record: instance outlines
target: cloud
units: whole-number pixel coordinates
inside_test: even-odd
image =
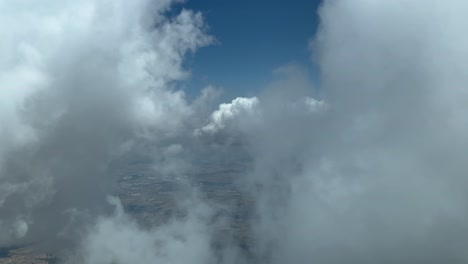
[[[212,113],[207,124],[199,129],[194,129],[194,135],[200,137],[218,138],[222,140],[228,140],[223,137],[231,137],[230,140],[234,140],[236,127],[238,127],[243,120],[252,118],[258,111],[259,100],[255,97],[248,98],[242,97],[234,98],[231,103],[224,103],[219,105],[219,109]],[[227,133],[231,133],[231,135],[222,135]]]
[[[192,262],[197,263],[211,263],[215,261],[211,246],[214,223],[208,225],[213,210],[195,197],[190,203],[180,207],[191,206],[184,209],[189,213],[184,219],[177,219],[160,228],[156,227],[149,229],[141,227],[136,221],[125,214],[119,200],[115,198],[109,199],[116,208],[114,215],[99,218],[88,234],[91,234],[83,240],[81,250],[67,260],[66,263],[149,263],[157,262],[182,263]]]
[[[271,122],[266,119],[279,117],[283,118],[284,114],[313,116],[318,112],[326,111],[326,105],[323,100],[319,100],[311,96],[314,92],[314,87],[305,69],[298,65],[291,64],[279,68],[274,71],[274,75],[275,79],[270,83],[258,97],[238,97],[234,99],[229,103],[223,103],[219,105],[218,109],[212,113],[203,127],[194,130],[195,136],[209,142],[213,142],[221,144],[240,144],[249,138],[249,134],[252,130],[259,129],[263,126],[265,122]]]
[[[251,220],[252,258],[264,263],[467,263],[467,5],[464,1],[325,1],[320,10],[321,26],[311,47],[321,69],[321,87],[313,87],[307,71],[296,65],[287,65],[275,71],[274,81],[254,98],[238,98],[223,104],[201,123],[204,114],[210,113],[204,102],[213,102],[219,96],[215,88],[206,88],[191,104],[176,84],[190,75],[183,67],[184,55],[210,43],[201,14],[183,10],[173,15],[168,11],[174,1],[27,1],[7,5],[0,0],[0,246],[39,241],[61,255],[69,263],[241,263],[247,259],[231,244],[219,249],[212,245],[222,223],[214,221],[218,209],[188,188],[177,209],[184,213],[159,227],[142,227],[122,211],[119,201],[110,198],[111,206],[105,201],[115,179],[111,162],[135,153],[151,156],[154,171],[166,175],[185,175],[193,146],[203,147],[193,139],[202,138],[227,145],[239,142],[252,161],[246,174],[236,179],[240,188],[255,202]]]
[[[463,14],[468,7],[462,0],[448,4],[442,1],[364,1],[325,1],[320,10],[321,24],[314,45],[321,71],[322,94],[327,110],[308,115],[282,106],[285,98],[294,101],[302,92],[283,82],[265,91],[264,97],[259,97],[262,107],[262,123],[244,129],[248,150],[254,160],[253,169],[245,178],[243,184],[256,200],[256,216],[251,222],[256,256],[270,263],[466,263],[467,257],[464,249],[468,246],[465,219],[468,213],[466,203],[467,171],[463,158],[468,142],[465,137],[468,127],[462,116],[466,115],[468,108],[460,102],[466,101],[468,95],[463,84],[468,80],[462,69],[466,69],[466,35],[462,33],[468,21]]]
[[[315,112],[319,111],[325,107],[326,105],[324,102],[311,97],[306,97],[305,100],[305,104],[310,112]]]
[[[190,75],[182,66],[185,54],[211,43],[212,38],[206,34],[202,15],[186,9],[169,16],[168,11],[174,1],[106,1],[102,0],[72,1],[26,1],[7,4],[1,1],[0,17],[2,40],[0,53],[3,58],[0,64],[0,146],[0,230],[11,230],[0,234],[0,247],[23,243],[38,242],[49,250],[60,251],[78,243],[79,233],[97,217],[111,211],[104,198],[110,193],[116,175],[111,171],[111,163],[123,154],[148,142],[156,149],[164,149],[169,139],[184,133],[187,121],[194,113],[183,92],[176,89],[176,82],[186,78]],[[168,147],[167,155],[177,152],[177,147]]]

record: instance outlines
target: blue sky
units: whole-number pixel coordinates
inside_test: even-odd
[[[321,0],[292,0],[288,1],[280,0],[190,0],[182,7],[200,11],[204,14],[206,21],[210,28],[210,33],[217,38],[218,44],[199,50],[188,62],[188,67],[192,72],[192,77],[188,84],[187,91],[189,95],[195,91],[210,84],[219,87],[223,87],[225,91],[225,96],[250,96],[254,94],[271,80],[273,69],[291,63],[298,63],[308,68],[314,76],[317,72],[316,67],[311,63],[307,45],[308,41],[316,32],[318,22],[317,9]]]

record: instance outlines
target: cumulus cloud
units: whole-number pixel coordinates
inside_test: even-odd
[[[324,101],[315,98],[310,95],[314,93],[314,86],[304,68],[298,65],[291,64],[279,68],[274,71],[275,80],[270,83],[258,97],[238,97],[234,99],[229,103],[223,103],[219,105],[218,109],[211,114],[206,124],[202,127],[194,130],[194,135],[205,140],[223,144],[228,144],[245,142],[248,138],[247,134],[251,131],[261,127],[267,118],[275,118],[275,116],[281,116],[286,113],[314,116],[315,113],[326,111],[326,105]]]
[[[233,99],[231,103],[223,103],[219,105],[219,109],[212,113],[207,124],[199,129],[194,129],[194,135],[200,137],[206,136],[212,138],[227,139],[224,137],[235,137],[235,131],[240,125],[242,121],[250,119],[256,114],[258,114],[258,107],[259,101],[257,97],[246,98],[244,97],[240,97]]]
[[[468,7],[464,1],[447,2],[443,1],[325,1],[320,10],[321,24],[314,45],[321,69],[322,95],[328,109],[309,116],[277,106],[286,98],[302,93],[283,84],[266,91],[266,102],[261,99],[263,117],[261,124],[244,130],[249,143],[247,147],[254,158],[253,170],[245,179],[245,185],[256,198],[256,216],[252,223],[255,251],[259,258],[269,263],[465,263],[468,259],[465,249],[468,245],[466,224],[464,220],[468,214],[466,203],[467,171],[464,160],[468,142],[465,137],[468,127],[464,119],[468,109],[462,102],[467,100],[466,77],[462,69],[466,69],[466,35],[462,33],[468,21],[464,15]]]
[[[171,16],[166,13],[175,1],[115,1],[95,0],[77,1],[40,1],[0,2],[1,45],[0,50],[3,59],[0,63],[0,146],[0,247],[24,243],[37,242],[51,250],[62,249],[77,242],[78,234],[99,215],[110,211],[104,199],[111,190],[115,175],[110,168],[111,162],[125,151],[150,142],[159,148],[158,143],[183,133],[187,121],[194,113],[182,91],[177,90],[175,82],[186,78],[189,74],[182,66],[184,55],[210,43],[213,39],[206,34],[202,15],[185,9]],[[166,149],[166,155],[172,155],[181,149],[175,145]]]

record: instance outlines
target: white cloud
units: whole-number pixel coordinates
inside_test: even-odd
[[[321,90],[327,110],[311,117],[279,107],[286,98],[300,98],[292,88],[297,86],[282,83],[265,92],[267,96],[259,97],[263,115],[260,125],[244,128],[248,143],[246,147],[254,159],[253,170],[244,179],[244,185],[255,198],[257,218],[251,224],[256,243],[256,254],[272,263],[465,263],[468,259],[465,249],[468,245],[466,221],[468,214],[466,187],[468,171],[464,157],[468,147],[466,118],[460,118],[468,113],[467,101],[466,76],[468,50],[466,33],[468,3],[464,1],[405,1],[331,0],[324,2],[320,11],[321,23],[313,48],[321,68]]]
[[[47,249],[62,250],[76,242],[82,226],[87,225],[107,207],[104,198],[110,192],[114,176],[107,171],[112,160],[126,151],[150,141],[156,150],[168,143],[157,143],[182,135],[194,112],[182,91],[178,91],[176,82],[187,78],[190,73],[183,68],[183,59],[186,54],[211,43],[212,38],[207,35],[202,15],[188,10],[169,16],[167,12],[174,1],[119,0],[115,1],[100,0],[68,1],[49,0],[45,1],[0,1],[0,55],[2,59],[0,63],[0,181],[0,230],[18,230],[18,232],[0,232],[0,247],[41,240]],[[176,144],[166,150],[167,154],[181,152]],[[177,165],[170,161],[172,173]],[[72,218],[67,212],[75,212]]]
[[[309,110],[309,111],[314,112],[320,111],[322,109],[327,105],[324,102],[311,97],[306,97],[305,100],[305,104]]]
[[[216,134],[225,130],[234,129],[236,125],[240,122],[240,119],[249,118],[253,116],[258,109],[259,100],[255,97],[249,98],[239,97],[234,99],[231,103],[224,103],[219,105],[219,109],[213,112],[209,119],[209,123],[201,128],[195,130],[194,135],[201,136],[207,134],[212,136]]]
[[[113,216],[100,218],[82,243],[81,251],[76,252],[76,255],[68,259],[65,263],[87,263],[91,264],[98,263],[106,264],[143,263],[212,263],[215,259],[210,245],[215,223],[208,224],[209,218],[212,213],[210,208],[194,197],[192,201],[185,206],[190,206],[189,213],[184,219],[175,219],[163,227],[147,229],[140,226],[134,220],[124,213],[119,200],[114,198],[110,200],[116,208]]]
[[[264,92],[257,97],[249,97],[251,98],[240,97],[236,98],[229,103],[223,103],[212,113],[203,127],[194,130],[194,135],[208,141],[225,144],[235,143],[239,143],[249,138],[252,131],[263,126],[265,122],[271,122],[277,117],[283,117],[289,114],[294,118],[298,116],[306,116],[306,118],[312,118],[319,113],[326,111],[327,107],[324,101],[308,96],[314,92],[314,87],[306,72],[302,67],[295,65],[287,65],[274,71],[276,79],[267,86]]]

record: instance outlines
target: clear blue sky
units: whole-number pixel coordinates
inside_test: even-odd
[[[194,91],[211,84],[225,89],[225,95],[229,97],[236,96],[248,96],[254,94],[271,79],[273,70],[278,67],[292,62],[301,64],[309,68],[312,74],[316,75],[317,69],[310,61],[310,55],[307,48],[308,40],[315,34],[318,22],[317,9],[321,1],[316,0],[195,0],[190,0],[182,7],[200,11],[204,14],[206,21],[210,28],[210,34],[216,37],[218,44],[199,50],[187,63],[192,72],[192,78],[188,83],[187,91],[189,95]]]

